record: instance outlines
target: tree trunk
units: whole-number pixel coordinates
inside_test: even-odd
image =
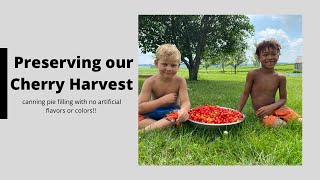
[[[234,66],[234,74],[236,74],[236,70],[237,66]]]
[[[194,67],[190,69],[189,70],[189,80],[197,80],[198,76],[198,72],[199,68]]]

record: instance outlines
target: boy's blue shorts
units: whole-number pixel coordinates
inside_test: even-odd
[[[151,112],[144,114],[143,115],[144,117],[149,118],[156,120],[159,120],[163,118],[169,113],[172,111],[177,110],[181,109],[180,108],[179,106],[168,106],[166,107],[162,107],[158,108]]]

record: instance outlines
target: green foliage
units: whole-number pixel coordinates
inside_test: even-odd
[[[302,73],[302,70],[293,70],[293,73]]]
[[[302,124],[294,121],[290,122],[285,126],[275,129],[263,126],[255,116],[252,107],[251,101],[249,98],[243,112],[246,117],[242,123],[234,127],[226,127],[218,129],[198,127],[188,122],[184,123],[182,127],[178,128],[173,127],[165,129],[148,132],[140,132],[138,145],[139,151],[138,163],[141,165],[291,165],[302,165]],[[243,90],[247,72],[253,67],[240,67],[237,74],[233,74],[232,70],[222,73],[216,68],[209,69],[207,74],[203,68],[199,72],[200,81],[187,81],[188,85],[188,91],[192,107],[207,104],[236,108],[240,96]],[[287,90],[288,96],[287,105],[296,111],[297,113],[302,114],[302,76],[287,76]],[[292,73],[293,68],[293,64],[288,65],[277,65],[276,70],[282,73]],[[188,73],[187,69],[179,69],[179,76],[188,77]],[[145,69],[138,72],[146,74],[156,73],[157,71],[153,69],[149,69],[149,73]],[[139,79],[139,92],[140,90],[144,79]],[[223,134],[224,129],[228,131],[228,135]]]
[[[255,47],[250,49],[252,52],[252,56],[250,58],[251,63],[252,61],[253,66],[257,68],[258,67],[260,66],[260,63],[256,54],[256,47],[258,46],[258,42],[256,40],[253,44],[254,46]]]
[[[255,68],[258,68],[260,66],[260,62],[254,57],[250,57],[250,60]]]
[[[207,71],[207,70],[212,64],[213,63],[209,61],[205,61],[201,64],[204,66],[202,67],[206,69],[206,73]]]
[[[230,64],[234,69],[234,73],[235,75],[237,71],[236,71],[238,66],[248,61],[248,59],[246,57],[244,52],[239,52],[235,54],[234,53],[230,61],[230,62],[229,66]]]

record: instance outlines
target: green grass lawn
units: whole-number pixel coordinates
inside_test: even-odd
[[[180,127],[172,127],[165,129],[148,132],[139,132],[139,139],[138,146],[139,150],[138,161],[139,165],[302,165],[302,124],[298,122],[290,122],[285,126],[275,129],[263,126],[255,116],[252,107],[250,97],[242,112],[246,116],[244,121],[240,124],[233,127],[226,127],[218,129],[198,127],[190,122],[186,122]],[[198,81],[187,81],[189,97],[192,107],[206,104],[223,106],[225,107],[236,108],[240,96],[243,90],[247,72],[253,68],[247,67],[242,67],[235,75],[230,68],[225,68],[226,72],[222,73],[220,69],[210,68],[207,74],[204,69],[200,69]],[[300,114],[302,114],[302,76],[291,76],[287,75],[287,92],[288,98],[286,104]],[[276,70],[285,74],[293,72],[293,65],[277,65]],[[139,74],[153,74],[157,73],[157,69],[144,68],[139,70]],[[180,69],[178,75],[188,78],[188,69]],[[139,93],[143,82],[145,78],[139,78]],[[229,134],[225,135],[223,130],[228,130]]]

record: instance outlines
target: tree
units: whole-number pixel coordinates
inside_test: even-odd
[[[250,56],[249,58],[252,63],[254,67],[259,67],[260,65],[260,63],[257,58],[255,54],[254,56]]]
[[[206,73],[208,73],[208,70],[207,69],[213,64],[209,61],[204,61],[202,64],[205,69],[206,69]]]
[[[221,53],[220,58],[219,64],[220,64],[222,68],[222,72],[224,73],[225,72],[225,68],[229,63],[231,59],[232,58],[230,54],[225,53]]]
[[[230,64],[234,69],[234,74],[236,74],[236,70],[238,66],[245,62],[247,62],[247,60],[246,56],[244,52],[240,52],[235,54],[232,56],[229,66]]]
[[[155,53],[156,48],[160,45],[166,43],[171,43],[177,46],[177,47],[181,52],[181,61],[185,64],[189,71],[189,80],[197,80],[198,76],[199,67],[203,58],[205,50],[216,52],[222,51],[225,52],[235,52],[235,45],[238,39],[244,39],[252,35],[254,30],[253,25],[251,25],[248,17],[241,15],[139,15],[139,46],[143,53],[150,52]],[[240,35],[243,38],[235,38]]]
[[[221,65],[223,69],[223,73],[224,71],[224,66],[229,59],[228,55],[222,52],[223,51],[216,52],[211,50],[207,48],[205,51],[203,61],[204,61],[203,64],[218,65],[222,64]]]
[[[258,44],[257,41],[254,41],[253,44],[254,46],[250,48],[251,53],[252,51],[252,56],[249,57],[249,58],[252,63],[254,67],[259,67],[260,65],[260,63],[256,54],[256,48]]]
[[[206,73],[208,73],[207,69],[212,65],[216,65],[220,64],[221,58],[219,53],[214,54],[213,55],[211,51],[205,50],[202,61],[201,62],[201,63],[206,70]]]
[[[231,53],[231,57],[232,57],[229,65],[230,65],[234,68],[234,72],[236,75],[236,71],[237,67],[243,63],[248,61],[248,59],[246,57],[246,51],[249,47],[249,46],[245,41],[242,36],[235,36],[234,38],[238,39],[234,41],[234,52]]]

